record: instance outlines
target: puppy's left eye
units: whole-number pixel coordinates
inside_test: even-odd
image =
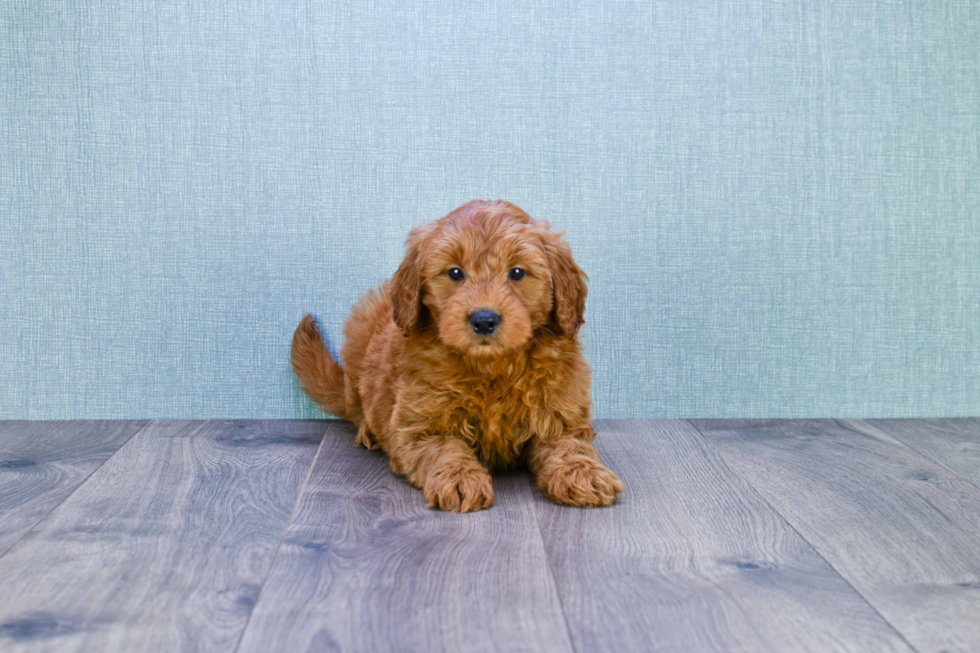
[[[518,268],[512,268],[509,272],[509,279],[513,281],[519,281],[524,278],[526,273],[524,269]]]

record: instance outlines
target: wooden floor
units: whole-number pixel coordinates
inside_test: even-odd
[[[627,486],[616,506],[586,511],[553,505],[522,472],[495,476],[496,504],[488,511],[458,516],[426,509],[421,494],[391,474],[385,456],[353,446],[354,430],[344,422],[0,422],[0,651],[580,651],[980,651],[980,419],[898,421],[598,421],[598,449]]]

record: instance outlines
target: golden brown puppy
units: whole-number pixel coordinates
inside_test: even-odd
[[[558,234],[511,203],[471,201],[435,222],[410,231],[406,256],[393,278],[361,298],[344,326],[343,367],[327,351],[314,319],[307,314],[294,333],[291,362],[305,392],[328,411],[350,420],[359,428],[356,443],[372,449],[380,447],[389,455],[392,469],[423,492],[429,506],[456,512],[477,511],[494,503],[489,469],[506,468],[526,461],[542,489],[557,503],[588,507],[612,504],[624,487],[616,475],[603,466],[591,442],[595,436],[590,420],[590,373],[576,335],[582,323],[586,294],[585,275]]]

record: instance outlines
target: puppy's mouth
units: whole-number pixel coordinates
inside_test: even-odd
[[[469,343],[462,348],[463,353],[480,360],[490,360],[509,355],[524,343],[513,343],[508,335],[498,330],[491,334],[482,334],[472,333]]]
[[[482,333],[474,332],[476,339],[476,344],[481,347],[490,346],[496,343],[498,339],[495,337],[495,333]]]
[[[484,360],[490,360],[506,354],[509,350],[501,345],[495,338],[489,337],[480,337],[464,351],[465,354],[477,359]]]

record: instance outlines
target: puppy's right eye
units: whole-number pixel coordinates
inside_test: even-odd
[[[448,275],[452,281],[462,281],[464,278],[464,272],[459,268],[453,268],[448,271]]]

